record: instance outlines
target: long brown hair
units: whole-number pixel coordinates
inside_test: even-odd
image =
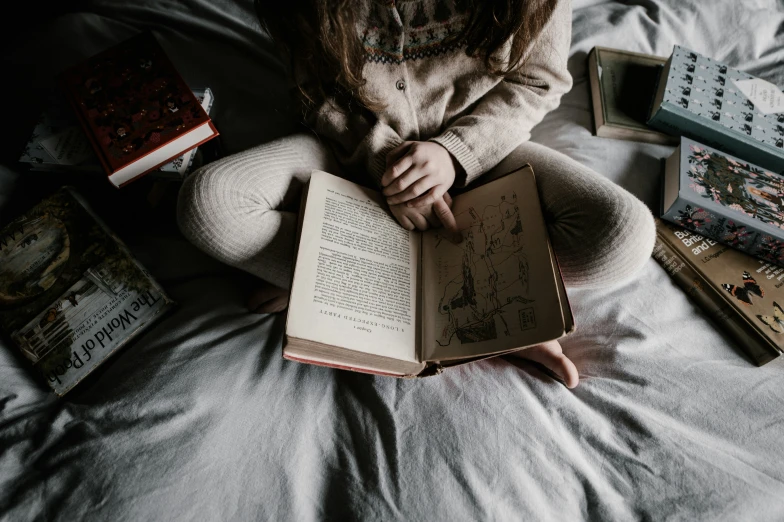
[[[262,28],[266,30],[289,57],[295,81],[306,104],[314,104],[333,97],[343,108],[351,110],[351,101],[358,102],[367,109],[376,110],[383,108],[381,101],[370,99],[364,92],[365,81],[362,76],[362,67],[366,60],[365,52],[357,30],[357,6],[360,0],[253,0]],[[463,30],[451,36],[445,44],[456,43],[465,44],[465,53],[481,59],[492,74],[503,75],[523,67],[529,45],[537,38],[552,15],[556,0],[463,0],[455,3],[463,4],[468,16]],[[500,61],[494,55],[511,38],[511,47],[508,59]]]

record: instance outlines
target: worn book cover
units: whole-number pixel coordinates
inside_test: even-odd
[[[667,59],[663,57],[611,48],[595,46],[589,54],[588,65],[594,120],[594,132],[597,136],[611,138],[662,144],[673,144],[677,142],[677,138],[650,127],[646,121],[653,101],[661,70]]]
[[[543,218],[532,168],[526,167],[454,197],[453,211],[464,240],[459,244],[452,243],[443,230],[407,231],[386,211],[382,194],[325,172],[314,171],[305,194],[283,353],[290,360],[399,377],[411,377],[439,373],[444,367],[501,354],[562,337],[574,329],[574,321]]]
[[[61,83],[98,158],[111,182],[118,187],[167,163],[187,151],[216,136],[217,132],[209,117],[170,61],[152,33],[144,32],[82,62],[62,73]]]
[[[762,365],[778,357],[784,348],[784,268],[773,265],[721,244],[709,238],[657,218],[657,241],[654,251],[654,257],[674,280],[748,355],[755,364]]]
[[[58,171],[101,172],[102,168],[71,107],[59,92],[54,92],[50,97],[47,108],[42,112],[19,160],[30,165],[32,171]],[[198,149],[191,149],[172,161],[151,172],[150,176],[162,179],[182,179],[190,172]],[[193,90],[194,95],[206,113],[210,113],[214,100],[213,92],[208,88]]]
[[[72,189],[64,188],[46,199],[0,230],[0,327],[57,395],[63,395],[117,350],[144,330],[174,304],[163,289],[132,256],[125,245],[91,213]]]
[[[784,266],[784,176],[749,163],[743,160],[684,137],[679,146],[665,163],[661,218],[771,263]]]
[[[676,45],[663,70],[649,120],[649,125],[669,134],[682,135],[716,148],[777,173],[784,173],[784,96],[776,85],[681,46]]]

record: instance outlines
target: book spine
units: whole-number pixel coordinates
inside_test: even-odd
[[[778,352],[774,346],[755,329],[751,327],[738,311],[722,297],[719,290],[708,282],[694,266],[669,245],[666,231],[657,230],[657,238],[653,253],[654,258],[693,301],[699,307],[730,337],[738,344],[757,366],[761,366],[774,359],[778,356]]]
[[[777,266],[784,267],[784,238],[774,236],[761,227],[739,222],[729,212],[725,214],[717,212],[718,216],[711,215],[707,218],[702,214],[704,210],[699,203],[679,196],[669,210],[661,215],[662,219],[722,244],[750,255]]]
[[[699,117],[680,107],[665,102],[649,121],[649,125],[664,132],[675,135],[682,135],[694,140],[762,167],[784,174],[784,149],[778,151],[751,138]]]

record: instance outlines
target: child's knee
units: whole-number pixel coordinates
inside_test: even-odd
[[[567,286],[588,288],[612,286],[627,281],[639,272],[649,259],[655,243],[655,223],[650,210],[638,199],[627,192],[618,189],[607,194],[595,205],[584,204],[583,211],[575,214],[574,219],[553,223],[553,242],[561,264]]]

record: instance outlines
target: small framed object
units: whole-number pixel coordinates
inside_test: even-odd
[[[659,132],[646,124],[661,72],[668,58],[598,46],[593,48],[588,57],[588,69],[591,89],[594,120],[594,134],[601,137],[661,144],[674,145],[678,144],[678,137]]]

